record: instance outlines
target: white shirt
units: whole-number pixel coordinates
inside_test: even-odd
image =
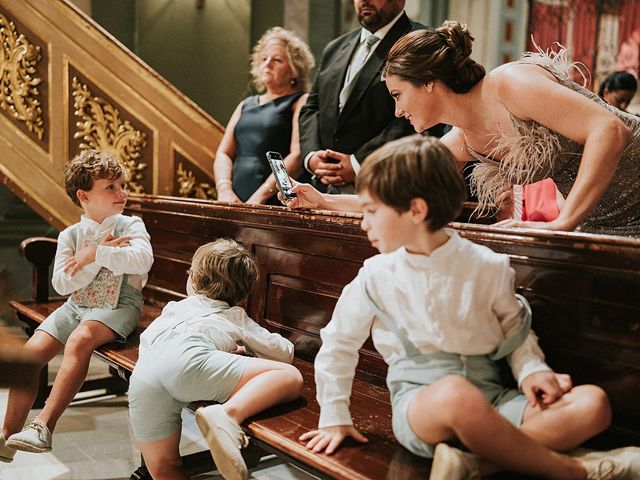
[[[147,281],[148,273],[153,263],[153,253],[149,235],[142,220],[138,217],[131,217],[118,214],[105,218],[102,223],[98,223],[82,214],[80,222],[70,226],[59,234],[52,278],[53,287],[61,295],[68,295],[90,284],[103,266],[117,275],[127,274],[127,283],[136,289],[141,291]],[[98,243],[114,231],[117,221],[126,217],[128,224],[123,235],[132,237],[127,247],[114,247],[101,245],[97,247],[95,261],[83,267],[73,276],[63,271],[66,261],[77,252],[78,246],[87,243]],[[74,242],[74,230],[77,234]]]
[[[376,318],[364,290],[365,281],[372,300],[406,332],[410,341],[423,353],[447,352],[465,355],[490,354],[503,339],[512,335],[521,327],[520,314],[522,307],[514,295],[514,270],[509,267],[509,257],[463,239],[454,230],[447,230],[450,239],[429,256],[409,253],[403,247],[389,254],[381,254],[366,260],[357,277],[343,290],[329,324],[321,330],[322,345],[315,361],[315,374],[318,402],[321,408],[319,427],[352,424],[349,407],[352,380],[358,360],[358,351],[371,333],[375,347],[388,365],[406,354],[398,337]],[[537,342],[537,338],[532,332],[521,346],[508,357],[514,377],[521,383],[523,379],[534,372],[552,370],[544,363],[544,355]]]
[[[193,294],[177,302],[169,302],[164,308],[161,315],[150,324],[140,336],[140,355],[153,343],[171,338],[173,334],[198,333],[205,335],[221,351],[231,352],[237,348],[238,344],[244,345],[248,351],[261,358],[265,358],[288,363],[292,362],[294,354],[294,345],[277,333],[273,333],[259,325],[247,315],[244,309],[237,306],[230,308],[226,302],[212,299],[200,294]]]

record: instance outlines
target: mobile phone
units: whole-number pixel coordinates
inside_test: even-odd
[[[280,153],[272,151],[267,151],[266,156],[269,164],[273,172],[279,189],[284,199],[291,200],[297,196],[291,191],[293,187],[283,159]]]

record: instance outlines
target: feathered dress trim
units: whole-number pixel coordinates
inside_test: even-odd
[[[478,215],[485,215],[495,208],[497,196],[515,184],[522,185],[531,184],[540,179],[541,175],[549,177],[553,169],[555,158],[562,150],[559,134],[538,122],[521,120],[510,113],[511,122],[515,131],[511,134],[501,133],[497,136],[497,144],[485,157],[468,148],[473,157],[481,161],[474,168],[469,177],[471,190],[478,198]],[[535,64],[544,68],[554,75],[563,85],[572,82],[571,72],[575,70],[579,71],[586,83],[586,77],[578,64],[569,61],[566,48],[562,47],[557,51],[548,50],[544,51],[536,45],[537,52],[526,52],[518,62],[528,64]]]

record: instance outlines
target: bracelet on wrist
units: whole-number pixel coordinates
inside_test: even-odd
[[[215,182],[216,187],[218,187],[220,185],[227,184],[232,185],[232,181],[229,179],[222,179],[220,180]]]

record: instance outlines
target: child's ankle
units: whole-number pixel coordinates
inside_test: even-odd
[[[238,417],[238,412],[237,408],[233,407],[234,406],[229,407],[225,404],[223,404],[222,407],[226,415],[235,423],[239,425],[242,421],[243,420]]]
[[[52,422],[51,418],[50,420],[45,417],[37,416],[33,418],[35,419],[33,420],[37,420],[45,425],[49,431],[49,432],[53,433],[54,430],[56,426],[56,422]]]

